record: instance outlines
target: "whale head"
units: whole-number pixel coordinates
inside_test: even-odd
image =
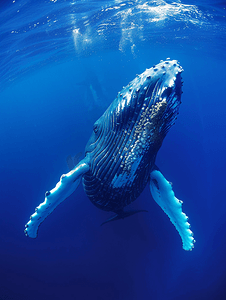
[[[176,119],[181,101],[181,73],[183,69],[176,60],[166,60],[151,68],[139,75],[125,87],[121,91],[116,98],[101,117],[96,121],[93,128],[93,132],[86,147],[86,156],[90,162],[90,174],[86,176],[85,181],[94,180],[101,182],[108,191],[108,198],[111,193],[115,193],[114,189],[129,189],[133,186],[137,191],[134,196],[136,198],[146,185],[154,165],[157,153],[162,143],[164,138]],[[90,198],[94,197],[94,191],[89,193],[88,183],[84,183],[88,187],[87,194]],[[130,199],[128,202],[134,201]]]
[[[128,146],[128,149],[141,152],[143,148],[147,149],[152,145],[160,146],[165,136],[176,119],[181,101],[181,73],[183,70],[176,60],[167,61],[163,61],[139,75],[120,92],[117,97],[102,116],[94,123],[92,135],[86,147],[86,154],[98,151],[103,151],[111,146],[112,155],[116,154],[115,151],[123,152],[123,147]],[[115,142],[115,149],[112,147]],[[116,138],[119,142],[116,144]]]

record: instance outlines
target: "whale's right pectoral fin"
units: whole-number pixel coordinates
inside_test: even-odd
[[[40,225],[50,213],[52,213],[55,208],[68,197],[73,193],[79,184],[82,176],[89,170],[89,166],[84,159],[72,170],[66,174],[62,175],[59,182],[56,184],[55,188],[45,194],[45,201],[38,206],[35,210],[35,213],[31,215],[30,220],[25,226],[26,227],[24,231],[26,235],[32,238],[36,238],[37,236],[38,229]]]
[[[157,203],[163,210],[168,216],[176,228],[180,235],[182,240],[184,250],[193,250],[195,240],[194,240],[192,231],[190,229],[190,224],[187,222],[188,218],[185,213],[182,212],[182,202],[176,198],[172,189],[172,185],[168,182],[159,170],[153,170],[150,175],[150,188],[152,196]]]

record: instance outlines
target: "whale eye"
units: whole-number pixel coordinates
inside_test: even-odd
[[[94,124],[93,129],[94,133],[97,133],[98,131],[98,125],[96,124]]]

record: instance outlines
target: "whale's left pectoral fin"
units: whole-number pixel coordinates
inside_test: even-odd
[[[187,222],[188,218],[185,213],[182,212],[182,202],[176,198],[172,189],[172,185],[165,178],[159,170],[153,170],[150,175],[150,188],[152,196],[157,203],[163,210],[168,216],[176,228],[180,235],[182,240],[184,250],[193,250],[195,240],[194,240],[192,231],[190,229],[190,224]]]
[[[46,192],[45,197],[45,201],[38,206],[35,210],[35,213],[31,215],[30,220],[25,226],[26,227],[24,231],[26,235],[32,238],[36,238],[37,236],[38,229],[40,225],[50,213],[52,213],[55,208],[68,197],[73,193],[79,184],[82,176],[85,173],[89,170],[89,165],[83,160],[72,170],[66,174],[62,175],[59,182],[56,185],[51,191]]]

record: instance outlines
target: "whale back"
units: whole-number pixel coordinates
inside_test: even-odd
[[[157,153],[162,144],[164,138],[175,120],[178,113],[181,95],[181,75],[182,69],[176,61],[164,61],[138,76],[120,92],[116,98],[101,117],[95,122],[92,135],[86,147],[86,157],[90,164],[89,170],[83,177],[83,184],[85,192],[91,201],[98,207],[104,210],[118,212],[137,198],[143,190],[149,180],[151,171],[153,170]]]

